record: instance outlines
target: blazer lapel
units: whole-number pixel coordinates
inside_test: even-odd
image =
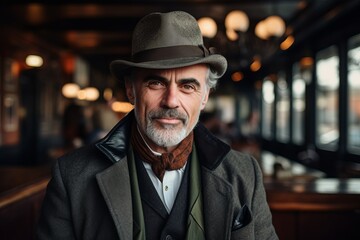
[[[204,201],[203,200],[204,208],[204,217],[206,238],[215,240],[220,239],[230,239],[229,233],[231,233],[230,229],[232,225],[232,221],[233,215],[232,209],[234,208],[233,203],[233,194],[230,186],[224,182],[221,178],[217,177],[208,169],[203,167],[202,170],[202,178]]]
[[[120,239],[133,239],[133,218],[132,211],[131,188],[130,180],[127,162],[126,158],[125,158],[115,163],[110,167],[102,172],[98,173],[96,176],[98,184],[108,207],[115,224]]]

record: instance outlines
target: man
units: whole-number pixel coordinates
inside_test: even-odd
[[[271,220],[271,215],[266,202],[260,169],[255,160],[248,156],[234,151],[227,145],[216,138],[198,122],[200,112],[205,106],[211,89],[226,71],[227,63],[223,56],[208,51],[204,46],[200,31],[196,21],[191,15],[180,11],[167,13],[153,13],[143,18],[137,25],[133,33],[132,61],[117,60],[111,63],[111,71],[117,78],[125,80],[126,93],[130,101],[134,106],[134,111],[130,113],[115,126],[105,138],[92,145],[79,149],[59,159],[54,167],[53,178],[49,184],[44,202],[38,230],[38,239],[211,239],[215,240],[230,239],[277,239]]]

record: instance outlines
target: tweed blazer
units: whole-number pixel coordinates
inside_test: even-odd
[[[133,113],[130,113],[113,128],[105,138],[96,143],[71,152],[57,160],[53,169],[53,175],[47,189],[37,230],[37,239],[84,239],[88,240],[95,239],[115,239],[128,240],[132,239],[138,225],[133,218],[130,180],[127,159],[129,142],[130,126],[134,120]],[[272,224],[271,215],[267,202],[262,180],[262,173],[255,159],[247,155],[230,149],[230,147],[215,137],[203,125],[199,124],[194,128],[194,136],[197,153],[201,168],[201,181],[203,200],[204,228],[206,239],[213,240],[221,240],[236,239],[253,240],[278,239]]]

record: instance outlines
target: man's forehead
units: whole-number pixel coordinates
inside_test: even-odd
[[[195,65],[184,67],[179,68],[163,69],[151,69],[139,68],[135,69],[135,75],[140,77],[143,76],[153,75],[162,76],[167,76],[175,74],[184,76],[185,77],[192,77],[199,76],[199,77],[204,74],[206,75],[209,68],[206,64],[197,64],[199,65]]]

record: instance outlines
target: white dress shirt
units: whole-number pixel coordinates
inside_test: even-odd
[[[184,174],[185,168],[187,163],[181,168],[177,170],[169,170],[171,171],[166,170],[162,182],[158,178],[153,171],[150,164],[143,161],[144,166],[156,190],[166,209],[169,214],[172,209],[175,200]],[[154,155],[161,156],[161,153],[152,150],[143,137],[139,129],[138,130],[146,145],[151,151]]]
[[[176,170],[167,171],[166,170],[163,178],[163,182],[160,181],[154,173],[149,163],[143,162],[143,163],[152,182],[154,186],[168,213],[170,213],[177,195],[181,182],[185,170],[186,164],[180,169]]]

